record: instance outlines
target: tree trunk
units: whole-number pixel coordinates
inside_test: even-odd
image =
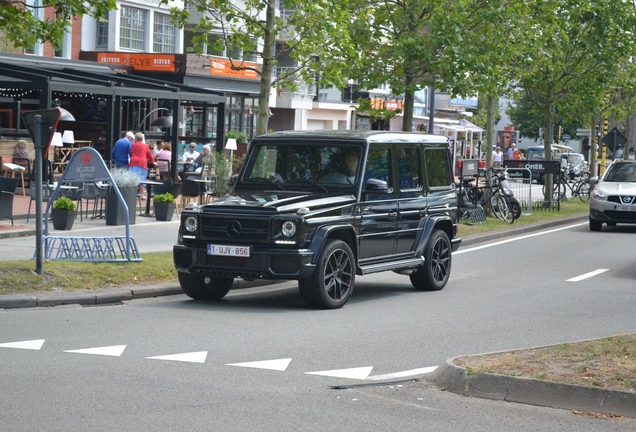
[[[552,139],[551,129],[552,119],[552,107],[550,102],[551,98],[547,97],[547,101],[543,108],[544,126],[545,133],[544,134],[544,147],[545,161],[552,161],[552,155],[551,151]],[[551,209],[553,204],[553,174],[546,174],[544,177],[544,185],[545,192],[544,197],[544,201],[547,207]]]
[[[487,98],[487,113],[486,136],[486,165],[489,170],[492,166],[492,157],[493,135],[494,114],[495,101],[494,97],[489,95]]]
[[[623,159],[628,161],[629,157],[629,151],[632,146],[632,135],[634,128],[633,128],[636,118],[635,113],[630,110],[627,115],[627,118],[625,130],[625,136],[627,139],[624,150]],[[631,99],[630,102],[631,104]]]
[[[402,131],[408,132],[412,131],[413,118],[414,102],[414,92],[411,88],[411,84],[413,83],[413,76],[407,72],[405,79],[406,89],[404,94],[403,109],[403,120]]]
[[[271,91],[272,77],[275,64],[275,37],[274,33],[275,25],[276,0],[268,0],[267,4],[266,13],[265,31],[263,41],[264,45],[263,52],[263,61],[260,79],[259,108],[258,113],[256,135],[259,136],[268,132],[269,110],[269,100]]]

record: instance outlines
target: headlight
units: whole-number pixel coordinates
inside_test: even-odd
[[[591,196],[592,196],[593,199],[600,200],[607,200],[607,198],[600,190],[595,188],[592,192]]]
[[[281,230],[282,234],[286,237],[292,237],[295,235],[296,231],[296,225],[294,222],[290,221],[284,221],[282,225]]]
[[[184,226],[185,230],[189,232],[194,232],[197,230],[198,226],[198,222],[197,218],[193,216],[190,216],[185,219]]]

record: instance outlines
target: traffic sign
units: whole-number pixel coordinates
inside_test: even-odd
[[[601,140],[607,147],[610,150],[614,153],[618,150],[624,147],[624,145],[627,141],[626,137],[615,127],[607,133]]]
[[[581,136],[583,137],[592,135],[590,129],[577,129],[576,134],[577,136]]]
[[[566,134],[565,133],[562,137],[563,141],[569,141],[570,139],[570,135]]]

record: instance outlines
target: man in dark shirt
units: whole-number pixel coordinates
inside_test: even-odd
[[[125,138],[122,138],[115,142],[112,151],[112,157],[114,161],[114,168],[123,168],[127,169],[129,165],[129,159],[131,151],[132,142],[134,139],[134,134],[130,131],[126,133]]]

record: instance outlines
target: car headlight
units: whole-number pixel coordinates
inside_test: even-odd
[[[284,221],[281,227],[281,231],[282,233],[285,237],[292,237],[295,235],[296,231],[296,225],[294,222],[290,221]]]
[[[186,231],[190,232],[194,232],[197,230],[198,226],[198,222],[197,218],[193,216],[190,216],[185,219],[184,223],[184,227]]]
[[[607,199],[606,195],[601,192],[598,188],[595,188],[592,192],[591,196],[593,199],[600,200],[607,200]]]

